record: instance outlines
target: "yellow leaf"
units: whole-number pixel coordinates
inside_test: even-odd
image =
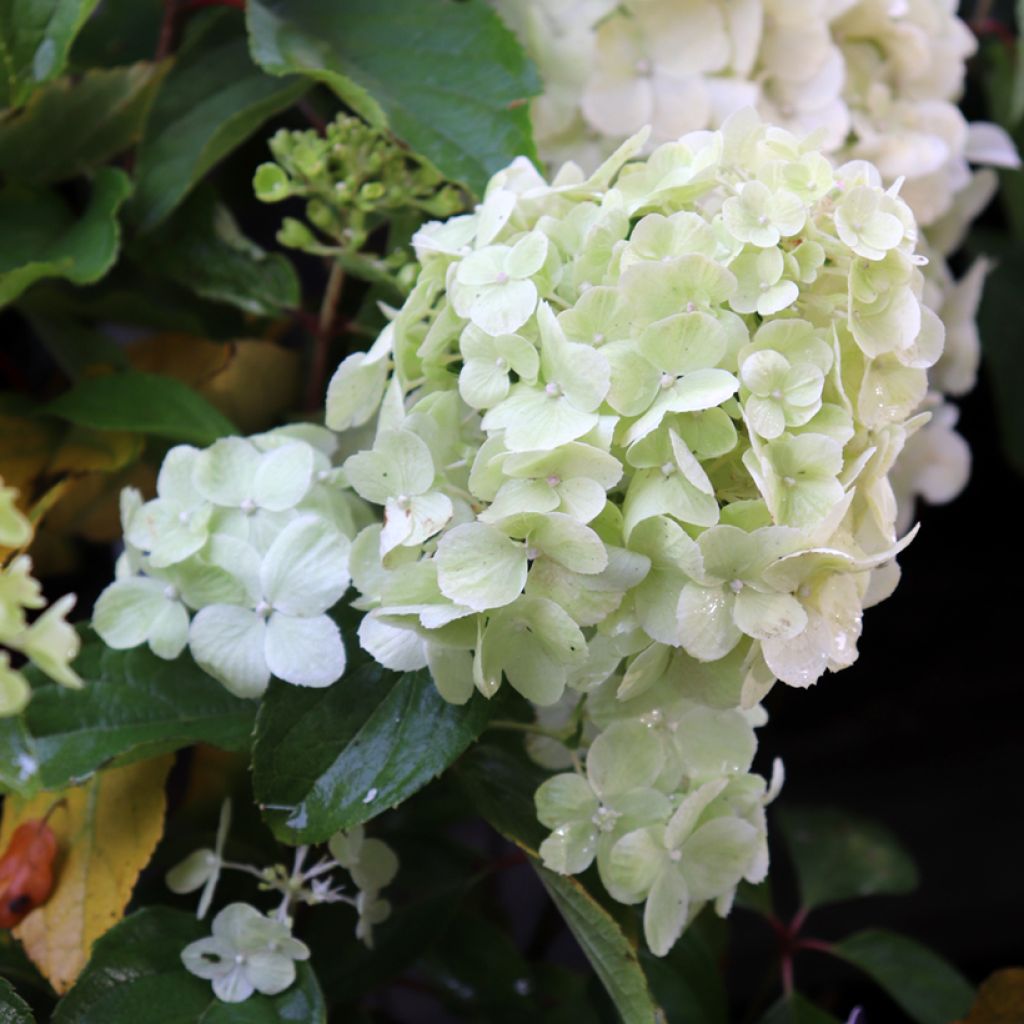
[[[166,809],[164,784],[174,756],[168,755],[99,773],[83,786],[59,792],[43,793],[28,801],[9,796],[5,799],[0,834],[0,849],[5,849],[16,827],[24,821],[41,817],[62,797],[67,803],[50,814],[49,823],[57,837],[60,851],[55,869],[55,885],[50,898],[13,929],[28,955],[59,994],[68,991],[87,961],[93,943],[122,918],[139,873],[149,861],[162,834]]]
[[[1020,1024],[1024,1019],[1024,967],[1013,967],[997,971],[981,984],[973,1009],[961,1024]]]

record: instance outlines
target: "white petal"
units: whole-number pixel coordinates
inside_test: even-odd
[[[298,686],[323,687],[331,684],[343,674],[346,662],[346,655],[338,627],[327,615],[320,615],[308,618],[292,616],[275,612],[267,622],[265,646],[266,662],[274,676]]]

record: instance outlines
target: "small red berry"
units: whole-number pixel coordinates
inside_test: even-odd
[[[16,829],[6,850],[0,860],[0,928],[9,929],[17,925],[24,917],[48,898],[53,886],[53,864],[58,848],[56,836],[44,818],[25,822]]]

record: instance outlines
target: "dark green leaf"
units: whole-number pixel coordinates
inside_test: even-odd
[[[219,1002],[213,994],[210,983],[189,973],[180,962],[180,951],[191,942],[209,935],[209,922],[198,922],[192,914],[161,907],[148,907],[128,917],[105,934],[94,946],[91,958],[72,990],[58,1005],[52,1024],[249,1024],[326,1024],[326,1008],[316,979],[308,964],[299,963],[297,980],[283,993],[273,998],[254,994],[238,1005]]]
[[[1020,345],[1019,328],[1024,309],[1020,283],[1024,278],[1024,256],[1019,251],[1019,241],[986,235],[978,244],[979,249],[996,257],[996,265],[986,282],[984,295],[979,315],[980,334],[988,380],[994,396],[1002,444],[1007,458],[1018,472],[1024,473],[1024,404],[1019,400],[1024,388],[1024,348]],[[1024,175],[1016,175],[1021,181],[1020,227],[1024,229]]]
[[[89,204],[82,216],[77,219],[62,198],[50,191],[10,185],[0,190],[0,308],[16,298],[35,281],[48,277],[63,277],[77,284],[91,283],[100,279],[114,263],[120,242],[120,230],[116,213],[131,191],[130,180],[121,170],[102,167],[96,174]]]
[[[760,1020],[757,1024],[839,1024],[837,1018],[819,1008],[799,993],[781,997]]]
[[[329,85],[345,102],[373,124],[390,126],[396,135],[434,163],[446,175],[481,193],[489,177],[518,155],[535,156],[526,99],[539,91],[539,80],[512,34],[482,0],[348,0],[343,4],[309,0],[251,0],[247,5],[253,59],[274,75],[300,72]]]
[[[35,1019],[29,1007],[17,993],[13,986],[6,979],[0,978],[0,1024],[35,1024]]]
[[[159,375],[129,371],[82,380],[45,407],[46,412],[82,426],[103,430],[125,430],[203,445],[209,444],[218,438],[237,432],[232,423],[196,391],[176,379]]]
[[[92,69],[76,80],[64,78],[49,84],[34,95],[26,107],[0,120],[0,174],[8,179],[44,183],[68,179],[96,167],[132,146],[140,137],[144,121],[164,69],[150,63],[139,63],[131,66],[109,69]]]
[[[545,776],[519,749],[481,742],[460,762],[457,778],[479,813],[496,829],[527,852],[542,883],[570,929],[626,1024],[652,1024],[661,1013],[653,999],[635,947],[624,935],[617,921],[587,890],[577,879],[556,874],[543,867],[537,859],[537,848],[544,835],[544,829],[537,820],[532,798],[536,787]]]
[[[59,75],[64,69],[72,42],[99,0],[0,0],[0,108],[21,106],[37,87]]]
[[[832,952],[867,973],[919,1024],[946,1024],[965,1015],[972,1005],[975,993],[965,978],[950,964],[937,954],[914,940],[895,933],[873,929],[857,933],[833,945]]]
[[[917,870],[912,860],[894,835],[883,825],[834,808],[790,807],[778,810],[779,824],[796,869],[803,907],[808,909],[829,903],[878,894],[902,894],[913,890],[918,882]]]
[[[171,751],[196,742],[207,742],[226,749],[244,749],[252,732],[255,704],[236,698],[198,668],[187,653],[170,662],[156,657],[145,646],[128,651],[112,651],[95,638],[88,638],[74,666],[86,682],[83,690],[71,691],[46,681],[39,671],[31,667],[24,670],[34,685],[33,697],[22,716],[0,720],[0,787],[24,793],[61,788],[84,778],[115,759],[122,763]]]
[[[756,885],[741,880],[736,892],[735,905],[760,914],[766,917],[771,916],[774,912],[772,892],[770,879],[767,879]]]
[[[446,769],[480,733],[490,715],[487,703],[478,695],[461,708],[442,700],[426,670],[401,674],[390,672],[358,654],[356,638],[349,633],[346,646],[356,659],[340,682],[323,689],[304,689],[273,681],[259,709],[253,757],[253,777],[256,799],[265,809],[267,821],[280,838],[293,842],[321,842],[338,830],[362,823],[411,796]]]
[[[558,875],[533,862],[534,867],[544,886],[621,1015],[624,1024],[652,1024],[659,1019],[659,1010],[654,1001],[635,948],[626,938],[615,919],[599,904],[575,878]]]
[[[96,66],[109,67],[123,65],[151,58],[157,49],[165,7],[163,0],[103,0],[102,5],[85,24],[72,47],[70,62],[74,71]]]
[[[159,229],[142,238],[131,254],[151,273],[160,274],[206,299],[230,304],[248,313],[261,316],[278,316],[283,310],[296,308],[301,300],[299,279],[291,263],[283,254],[269,254],[242,234],[229,209],[218,201],[212,189],[200,187]]]
[[[205,173],[255,132],[268,118],[291,105],[309,86],[302,78],[281,82],[262,73],[249,59],[241,17],[230,11],[220,11],[196,21],[196,31],[186,40],[152,107],[138,155],[137,190],[131,209],[142,230],[154,228],[177,206]]]
[[[654,997],[661,1006],[670,1022],[685,1022],[689,1024],[728,1024],[728,1002],[722,975],[716,964],[715,959],[696,922],[693,922],[667,956],[660,959],[645,951],[640,954],[640,961]]]

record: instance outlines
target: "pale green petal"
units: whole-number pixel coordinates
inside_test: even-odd
[[[199,450],[189,445],[177,445],[168,450],[163,459],[157,479],[157,493],[160,498],[167,499],[186,507],[194,506],[202,500],[192,483],[192,475]]]
[[[582,820],[589,822],[593,814],[598,810],[599,802],[586,779],[576,773],[563,773],[548,779],[537,790],[534,798],[538,820],[548,828],[553,829],[567,822]]]
[[[617,692],[618,699],[625,700],[641,695],[646,692],[663,677],[668,667],[672,654],[672,649],[666,644],[653,643],[633,658],[629,664]]]
[[[425,642],[415,631],[383,620],[372,613],[363,617],[358,628],[358,635],[361,647],[370,654],[379,664],[394,671],[412,671],[424,667],[426,663]]]
[[[331,607],[341,598],[349,584],[348,563],[349,541],[329,524],[315,516],[301,516],[288,524],[278,535],[263,560],[260,576],[264,596],[278,611],[294,615],[318,615]]]
[[[561,513],[551,513],[543,516],[528,536],[528,544],[573,572],[589,575],[602,572],[608,566],[608,554],[602,541],[595,532],[572,517]]]
[[[436,491],[408,498],[404,501],[389,498],[385,505],[385,524],[380,537],[380,551],[382,558],[399,545],[416,547],[440,531],[453,516],[453,504],[446,495]]]
[[[496,529],[484,523],[466,523],[449,530],[439,541],[436,557],[438,584],[442,593],[451,600],[478,611],[501,607],[514,601],[522,591],[527,578],[527,557],[525,545],[515,542]]]
[[[721,794],[728,784],[728,778],[717,778],[702,784],[688,793],[673,814],[665,828],[665,846],[671,849],[679,849],[690,836],[707,807]]]
[[[326,401],[326,424],[330,429],[341,432],[366,424],[377,411],[384,394],[388,373],[387,351],[382,352],[379,358],[373,358],[372,353],[354,353],[346,357],[336,370],[328,386]],[[384,330],[389,337],[394,332],[391,324]]]
[[[608,404],[622,416],[635,416],[645,411],[659,393],[661,374],[657,367],[638,351],[634,342],[627,340],[610,343],[602,347],[601,352],[609,367],[610,384],[606,397]]]
[[[259,993],[269,996],[276,995],[284,991],[292,985],[296,976],[296,968],[292,959],[277,952],[259,950],[249,954],[246,969],[247,978]]]
[[[460,705],[466,703],[472,695],[474,688],[472,669],[472,652],[433,643],[426,643],[427,664],[432,678],[438,691],[444,699],[450,703]]]
[[[715,367],[726,349],[725,331],[715,318],[703,312],[695,311],[679,313],[649,325],[641,334],[638,343],[640,350],[647,359],[659,369],[674,374],[681,374],[700,369]]]
[[[717,710],[698,706],[687,713],[680,721],[674,737],[688,775],[692,778],[702,779],[748,771],[757,746],[754,730],[744,714],[735,710]]]
[[[644,933],[647,944],[653,954],[660,957],[667,955],[681,934],[687,922],[690,904],[689,890],[685,879],[677,867],[671,866],[662,871],[655,880],[650,890],[644,910]]]
[[[157,656],[167,660],[173,660],[179,656],[187,644],[189,627],[189,615],[184,606],[178,601],[165,601],[163,609],[152,624],[147,637],[151,649]]]
[[[802,605],[790,594],[759,593],[745,586],[736,596],[734,614],[736,624],[747,635],[760,639],[789,639],[800,633],[807,624],[807,616]]]
[[[620,902],[637,903],[645,898],[659,875],[669,863],[666,850],[656,837],[653,829],[645,828],[628,833],[617,841],[612,849],[605,866],[605,877],[614,898]]]
[[[213,605],[199,611],[193,619],[189,631],[189,649],[197,664],[226,687],[231,692],[240,697],[259,697],[265,690],[271,677],[265,654],[266,623],[251,610],[235,606]]]
[[[714,661],[728,654],[740,640],[742,633],[733,621],[733,596],[720,587],[705,587],[690,583],[683,587],[677,609],[678,633],[680,641],[689,654],[701,661]]]
[[[692,899],[705,900],[717,898],[736,885],[743,877],[757,849],[758,832],[750,823],[736,818],[717,818],[701,826],[683,845],[680,866],[690,888]]]
[[[782,404],[771,398],[763,398],[756,395],[751,395],[744,404],[744,411],[747,422],[760,437],[770,440],[780,437],[786,429],[786,418]]]
[[[102,640],[109,646],[116,649],[128,649],[144,643],[169,602],[167,594],[168,585],[146,577],[136,576],[115,581],[103,591],[96,603],[93,614],[93,625]]]
[[[399,859],[390,846],[377,838],[366,838],[362,845],[357,862],[350,870],[354,883],[362,890],[379,891],[391,883],[397,875],[399,867]]]
[[[0,718],[19,714],[26,707],[31,696],[31,688],[20,672],[10,668],[10,659],[6,651],[0,651]]]
[[[265,646],[266,662],[271,672],[280,679],[298,686],[321,687],[329,685],[342,676],[346,662],[345,652],[338,626],[328,616],[298,617],[274,612],[267,621]]]
[[[589,867],[592,862],[597,849],[598,831],[590,820],[583,820],[560,825],[541,844],[538,851],[545,867],[554,872],[565,875],[577,874]]]
[[[717,523],[719,516],[719,506],[715,496],[697,488],[680,472],[675,464],[669,463],[662,469],[640,470],[635,473],[623,504],[624,528],[627,539],[639,523],[653,517],[668,514],[683,522],[708,527]]]
[[[505,428],[505,444],[511,452],[549,451],[582,437],[598,423],[597,413],[581,411],[565,397],[556,393],[550,394],[521,383],[513,387],[507,399],[486,413],[482,423],[485,432]]]
[[[251,499],[254,480],[261,460],[261,454],[250,442],[236,437],[221,438],[196,457],[192,475],[192,482],[197,491],[207,500],[224,507],[240,507],[246,499]]]
[[[308,445],[300,442],[281,446],[263,454],[253,481],[252,496],[257,505],[272,511],[281,511],[295,507],[311,486],[314,464],[313,449]]]
[[[526,514],[551,512],[558,508],[560,501],[559,496],[552,486],[543,480],[529,479],[513,479],[505,482],[495,496],[490,506],[478,516],[479,520],[486,523],[497,523],[506,518]]]
[[[582,523],[589,523],[601,513],[607,500],[606,490],[598,481],[584,477],[580,477],[562,481],[556,485],[557,494],[560,499],[560,510]]]
[[[547,256],[549,243],[547,238],[541,231],[532,231],[517,241],[508,254],[504,264],[504,269],[511,278],[524,279],[537,273],[543,266]]]
[[[195,851],[168,871],[165,877],[165,882],[171,891],[178,894],[186,894],[200,889],[220,868],[220,858],[212,849],[204,848]]]
[[[661,745],[648,727],[638,720],[626,720],[613,723],[595,739],[587,756],[586,768],[588,778],[593,789],[602,798],[640,788],[649,788],[659,776],[664,765],[664,753]]]
[[[487,409],[497,404],[507,397],[510,385],[507,367],[500,366],[493,360],[488,362],[482,359],[466,360],[459,375],[459,392],[467,404],[478,409]]]
[[[435,474],[432,456],[428,447],[417,435],[405,430],[389,430],[378,435],[372,450],[359,452],[347,459],[343,467],[347,480],[360,496],[376,504],[384,504],[387,498],[403,495],[411,496],[424,493],[432,486]]]

